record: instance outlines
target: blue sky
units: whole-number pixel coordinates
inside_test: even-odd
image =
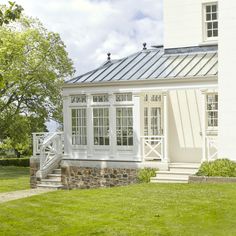
[[[39,18],[46,28],[51,31],[58,32],[65,43],[70,57],[74,62],[76,70],[76,75],[83,73],[98,66],[104,62],[107,58],[106,53],[111,51],[112,59],[124,57],[141,49],[143,42],[147,42],[147,46],[162,44],[163,39],[162,6],[162,0],[16,0],[17,3],[22,5],[25,10],[25,14],[30,16]],[[7,0],[0,0],[1,3],[7,3]]]

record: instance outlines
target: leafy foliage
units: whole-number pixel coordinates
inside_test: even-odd
[[[9,7],[4,6],[1,10],[0,8],[0,26],[2,26],[4,24],[8,24],[12,21],[14,21],[20,18],[21,14],[23,10],[23,8],[19,5],[14,2],[9,1]]]
[[[226,159],[219,159],[212,162],[203,162],[199,170],[196,175],[201,176],[212,176],[231,177],[236,177],[236,162]]]
[[[19,155],[30,149],[31,142],[30,138],[32,132],[46,131],[45,122],[51,119],[58,121],[62,120],[61,110],[62,106],[61,87],[65,79],[73,75],[74,71],[72,62],[68,57],[65,45],[58,34],[47,31],[38,20],[23,16],[14,23],[0,27],[0,62],[1,66],[0,71],[0,148],[12,148],[16,150]]]
[[[138,172],[138,181],[141,183],[148,183],[150,182],[150,178],[153,177],[157,176],[156,175],[156,173],[157,169],[151,168],[143,168],[145,169],[140,169]]]

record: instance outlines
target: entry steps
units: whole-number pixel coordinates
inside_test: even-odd
[[[47,175],[48,176],[44,179],[40,179],[42,180],[37,183],[37,188],[41,188],[54,189],[61,189],[63,186],[61,182],[61,169],[54,169],[52,173]]]
[[[200,166],[200,164],[198,163],[170,163],[169,166],[169,170],[167,171],[156,171],[156,176],[151,178],[151,183],[188,183],[189,177],[190,176],[195,174],[198,170]]]

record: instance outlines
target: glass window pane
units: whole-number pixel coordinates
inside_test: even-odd
[[[72,119],[72,145],[87,145],[87,121],[86,112],[86,108],[81,108],[79,109],[72,109],[71,115]]]

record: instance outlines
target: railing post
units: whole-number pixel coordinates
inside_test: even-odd
[[[162,146],[164,145],[164,147],[163,160],[168,163],[169,163],[169,159],[168,146],[168,141],[169,143],[168,136],[168,118],[169,120],[168,114],[169,116],[168,107],[168,93],[166,92],[163,93],[164,103],[164,137],[163,141]]]
[[[142,161],[145,162],[145,138],[143,137],[141,137],[142,149]]]
[[[33,155],[35,158],[36,154],[36,135],[37,134],[33,133]]]
[[[206,161],[208,159],[207,156],[207,146],[206,148],[207,144],[206,129],[206,94],[207,90],[201,90],[202,96],[202,162]]]

